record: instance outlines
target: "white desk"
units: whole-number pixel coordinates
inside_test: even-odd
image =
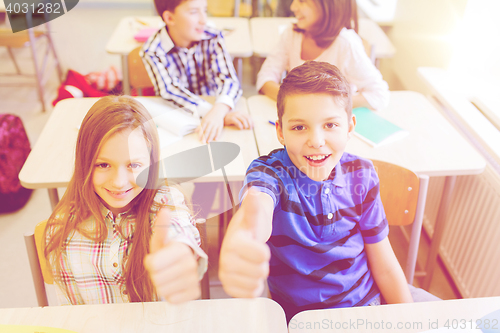
[[[384,110],[377,113],[410,132],[408,136],[394,143],[374,148],[356,137],[352,137],[347,146],[347,151],[366,158],[384,161],[399,165],[414,171],[419,174],[431,176],[446,176],[442,199],[436,221],[431,250],[426,270],[427,275],[426,280],[430,283],[439,245],[445,226],[446,217],[456,177],[462,175],[480,174],[484,170],[486,163],[483,157],[469,144],[425,97],[421,93],[406,91],[391,92],[391,100],[389,106]],[[276,102],[265,96],[251,96],[248,100],[249,111],[254,120],[254,129],[259,155],[264,155],[277,148],[282,148],[276,137],[274,126],[269,124],[269,120],[274,121],[277,117]]]
[[[207,333],[283,333],[288,332],[284,312],[278,304],[270,299],[264,298],[256,299],[229,299],[197,300],[178,305],[171,305],[165,302],[137,303],[99,305],[53,306],[38,308],[28,308],[0,309],[0,324],[9,325],[30,325],[54,327],[71,330],[81,333],[108,333],[112,332],[129,333],[160,333],[170,332],[175,333],[194,332]]]
[[[359,9],[371,19],[381,26],[392,26],[394,21],[395,14],[398,0],[356,0]]]
[[[19,174],[19,178],[23,186],[27,188],[48,188],[52,206],[58,203],[57,187],[66,187],[72,177],[74,165],[74,154],[79,126],[90,108],[99,98],[81,98],[79,99],[67,99],[60,102],[56,105],[39,138],[32,150]],[[242,180],[250,162],[258,156],[252,130],[240,130],[226,127],[219,141],[225,141],[237,144],[241,148],[239,156],[225,167],[225,171],[229,180]],[[196,132],[185,136],[181,140],[170,145],[161,151],[161,159],[201,145]],[[200,181],[214,181],[222,179],[222,174],[220,170],[196,180]],[[236,111],[247,113],[246,100],[241,97],[236,107]],[[162,99],[159,97],[148,97],[152,99]]]
[[[285,28],[289,25],[296,22],[295,18],[271,17],[256,17],[250,19],[250,28],[254,54],[260,57],[267,57],[273,50],[279,42],[280,35]],[[396,51],[396,49],[380,27],[374,22],[368,19],[359,18],[359,35],[373,45],[376,59],[393,57]]]
[[[484,80],[476,74],[468,76],[463,72],[458,75],[454,75],[447,71],[439,68],[423,67],[419,67],[418,72],[425,82],[432,90],[432,92],[444,106],[445,105],[455,118],[481,141],[484,146],[488,148],[493,158],[496,158],[496,162],[500,164],[500,100],[499,96],[500,82],[493,83]],[[472,103],[474,103],[482,109],[478,110]],[[489,102],[496,99],[496,103],[491,103],[491,107]]]
[[[358,307],[338,309],[318,310],[305,311],[297,314],[291,320],[288,327],[290,333],[308,332],[306,333],[343,332],[399,332],[403,333],[422,332],[443,327],[448,322],[450,329],[441,332],[482,332],[476,329],[477,320],[490,313],[500,309],[500,297],[452,300],[404,304]],[[466,327],[469,329],[460,329],[460,326]],[[496,327],[500,328],[500,321]],[[307,324],[312,329],[307,329]]]
[[[155,27],[159,28],[165,25],[159,16],[151,16],[149,17],[126,17],[121,20],[108,41],[106,48],[107,53],[120,55],[122,60],[123,84],[124,94],[130,95],[130,88],[128,78],[128,71],[127,58],[129,53],[134,49],[143,44],[134,40],[134,35],[143,28],[150,27]],[[208,22],[212,24],[219,30],[226,31],[224,35],[228,52],[237,62],[237,71],[241,81],[242,63],[241,58],[252,57],[253,51],[250,35],[249,24],[247,18],[231,17],[209,17]]]

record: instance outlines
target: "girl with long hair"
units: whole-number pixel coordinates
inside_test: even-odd
[[[159,170],[159,140],[155,124],[144,106],[129,96],[108,96],[100,99],[89,110],[80,127],[76,147],[74,173],[64,195],[47,222],[45,233],[45,255],[50,265],[57,288],[58,298],[62,304],[86,304],[157,301],[162,297],[174,303],[197,298],[200,292],[198,281],[206,270],[206,255],[199,247],[200,239],[192,217],[181,192],[175,188],[161,185],[158,178]]]
[[[371,61],[365,51],[361,38],[357,35],[358,23],[356,0],[293,0],[290,8],[297,19],[297,23],[289,27],[282,33],[280,41],[273,53],[268,56],[262,66],[257,78],[257,91],[276,100],[280,81],[284,71],[289,71],[309,60],[321,62],[327,62],[336,66],[349,81],[353,92],[353,107],[365,106],[376,110],[384,108],[389,103],[389,92],[387,84],[378,70]]]

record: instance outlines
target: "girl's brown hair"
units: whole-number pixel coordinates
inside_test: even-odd
[[[101,210],[101,203],[94,189],[92,180],[94,167],[99,152],[104,142],[116,133],[129,129],[141,129],[150,151],[150,163],[148,179],[145,188],[134,198],[132,212],[135,216],[135,227],[132,237],[129,241],[129,251],[126,255],[122,268],[124,273],[125,285],[130,301],[135,302],[153,301],[157,299],[154,287],[144,267],[143,261],[145,256],[149,251],[149,242],[152,234],[150,222],[151,208],[158,209],[154,203],[154,199],[158,183],[159,141],[156,127],[150,115],[144,106],[131,97],[125,96],[108,96],[102,98],[95,103],[88,112],[81,125],[78,135],[76,147],[74,173],[63,197],[54,210],[48,221],[44,234],[51,236],[45,247],[45,255],[48,259],[55,273],[54,280],[68,292],[67,287],[61,280],[61,266],[60,261],[65,249],[67,238],[75,231],[95,242],[103,242],[106,238],[108,231]],[[94,228],[90,229],[82,223],[93,215],[96,222]]]
[[[356,0],[313,0],[319,8],[322,15],[322,19],[315,31],[311,31],[312,36],[317,45],[322,48],[325,48],[332,44],[343,28],[353,29],[358,33],[358,17]],[[300,32],[304,32],[304,30],[300,29],[295,25],[293,30]]]

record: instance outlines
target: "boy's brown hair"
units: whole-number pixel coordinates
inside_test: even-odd
[[[188,1],[186,0],[155,0],[154,2],[156,10],[159,16],[163,18],[163,13],[166,11],[174,12],[177,6],[178,6],[184,1]]]
[[[281,124],[285,108],[286,98],[291,95],[312,94],[324,94],[331,95],[337,103],[345,108],[349,120],[352,114],[352,103],[350,86],[347,80],[341,73],[337,67],[326,62],[307,61],[303,64],[291,70],[285,78],[279,89],[277,100],[277,106],[279,123]]]

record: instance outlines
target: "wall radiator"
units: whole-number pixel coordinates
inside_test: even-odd
[[[482,175],[457,177],[445,232],[441,244],[439,252],[442,260],[460,292],[463,298],[477,297],[500,296],[500,174],[488,164]],[[431,237],[435,221],[445,178],[437,177],[430,180],[424,220],[424,228]]]

